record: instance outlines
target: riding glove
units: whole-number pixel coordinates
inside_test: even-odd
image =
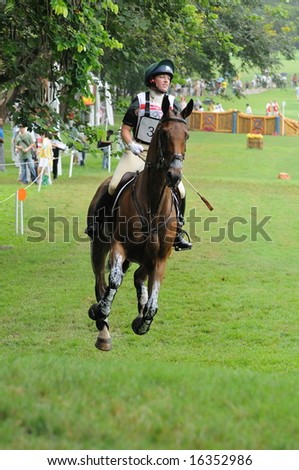
[[[132,142],[128,144],[128,148],[130,149],[132,153],[136,155],[140,155],[144,150],[143,146],[137,143],[133,142]]]

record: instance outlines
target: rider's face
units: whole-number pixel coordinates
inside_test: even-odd
[[[170,83],[171,80],[169,75],[167,74],[159,74],[154,77],[154,81],[156,89],[163,93],[166,93],[169,87]]]

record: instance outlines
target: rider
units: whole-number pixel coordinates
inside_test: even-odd
[[[155,129],[162,117],[162,102],[164,97],[167,92],[174,74],[174,63],[170,60],[161,60],[160,62],[151,64],[145,71],[145,84],[149,89],[149,91],[139,93],[132,101],[123,119],[123,123],[121,129],[121,136],[126,148],[120,160],[109,185],[108,191],[101,202],[105,204],[106,209],[110,210],[113,202],[113,196],[118,185],[123,175],[127,172],[134,172],[143,170],[146,157],[150,142]],[[180,210],[178,217],[178,229],[174,244],[175,250],[191,249],[192,244],[183,238],[183,233],[182,228],[185,209],[185,189],[181,181],[178,187],[181,199]],[[179,104],[175,101],[175,96],[168,95],[170,103],[170,109],[181,111]]]

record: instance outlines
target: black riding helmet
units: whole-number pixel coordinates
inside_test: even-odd
[[[156,63],[151,64],[146,70],[145,73],[145,77],[144,81],[146,86],[150,87],[152,83],[149,81],[157,75],[162,74],[168,74],[172,80],[174,72],[174,65],[172,61],[167,59]]]

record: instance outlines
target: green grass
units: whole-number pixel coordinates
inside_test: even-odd
[[[297,101],[295,90],[290,87],[284,89],[280,88],[263,89],[259,94],[245,94],[240,98],[235,98],[230,93],[227,100],[215,97],[212,97],[215,102],[221,102],[225,110],[235,109],[241,112],[245,113],[246,109],[246,104],[249,103],[252,109],[253,115],[259,115],[266,116],[266,106],[267,102],[276,100],[278,102],[280,109],[279,108],[280,113],[283,113],[283,102],[285,102],[284,113],[285,117],[298,121],[299,111],[299,101]]]
[[[2,379],[9,383],[1,397],[2,439],[3,448],[10,448],[12,442],[18,448],[28,448],[29,441],[34,449],[44,448],[75,449],[116,449],[188,449],[235,448],[237,444],[240,449],[250,448],[255,449],[267,448],[270,442],[274,449],[296,448],[298,440],[296,413],[289,415],[289,408],[296,409],[297,401],[295,397],[288,401],[280,399],[289,395],[289,387],[297,388],[297,380],[284,381],[281,377],[260,374],[242,370],[238,371],[219,369],[200,368],[194,363],[184,365],[148,360],[146,367],[134,358],[104,361],[93,358],[76,362],[68,357],[60,358],[43,355],[40,363],[32,355],[15,361],[8,372],[2,374]],[[35,365],[29,377],[25,370]],[[270,427],[271,423],[281,429],[281,433]],[[11,381],[12,374],[16,380]]]
[[[280,112],[283,112],[283,107],[282,103],[285,101],[285,107],[284,112],[286,117],[293,119],[298,121],[299,111],[299,102],[296,98],[296,93],[294,89],[291,85],[291,77],[295,72],[299,77],[299,52],[297,52],[295,59],[291,61],[283,60],[281,62],[281,66],[276,68],[276,73],[287,73],[287,88],[280,88],[262,89],[262,92],[257,94],[252,93],[246,94],[245,91],[245,84],[248,79],[250,84],[255,75],[261,72],[257,69],[253,69],[241,72],[239,76],[242,81],[244,95],[240,98],[236,98],[232,93],[231,87],[228,88],[227,99],[209,95],[208,92],[203,98],[203,100],[208,97],[213,99],[216,102],[221,102],[225,110],[236,109],[242,112],[245,112],[247,103],[251,104],[252,111],[254,115],[265,115],[267,101],[277,100],[280,107]]]
[[[276,67],[275,73],[279,74],[280,73],[287,73],[288,85],[291,85],[291,78],[294,73],[296,73],[298,77],[299,73],[299,52],[297,51],[295,55],[295,59],[293,60],[289,60],[281,59],[281,65]],[[245,70],[240,73],[240,77],[244,83],[248,80],[250,83],[253,78],[255,74],[261,74],[260,70],[256,69],[252,69],[248,70]]]
[[[215,206],[211,213],[187,185],[187,228],[193,236],[194,246],[191,252],[174,253],[168,262],[166,277],[161,289],[158,313],[148,334],[140,338],[131,331],[131,323],[137,312],[136,297],[132,280],[134,265],[130,268],[114,302],[111,316],[112,352],[104,353],[95,349],[96,329],[86,312],[94,299],[94,281],[89,258],[89,243],[72,234],[78,219],[80,237],[84,238],[85,218],[89,202],[99,183],[107,174],[101,168],[100,158],[87,157],[86,168],[75,166],[72,178],[68,178],[68,157],[63,159],[63,175],[50,187],[30,188],[24,205],[25,221],[25,236],[15,235],[14,197],[0,204],[0,245],[10,245],[11,250],[0,250],[0,315],[1,355],[0,446],[6,449],[297,449],[299,436],[298,375],[298,274],[298,233],[299,173],[296,137],[264,136],[264,150],[246,149],[246,135],[191,132],[184,170],[185,177]],[[16,168],[10,166],[5,174],[0,173],[0,202],[15,192],[19,186]],[[39,225],[46,233],[45,241],[29,242],[27,238],[40,235],[28,229],[28,220],[40,216]],[[48,208],[55,208],[55,217],[64,217],[69,224],[70,230],[57,219],[50,231],[56,242],[49,242]],[[254,230],[254,224],[269,216],[264,227],[267,239]],[[289,172],[291,180],[277,180],[278,172]],[[195,224],[192,209],[198,219]]]

